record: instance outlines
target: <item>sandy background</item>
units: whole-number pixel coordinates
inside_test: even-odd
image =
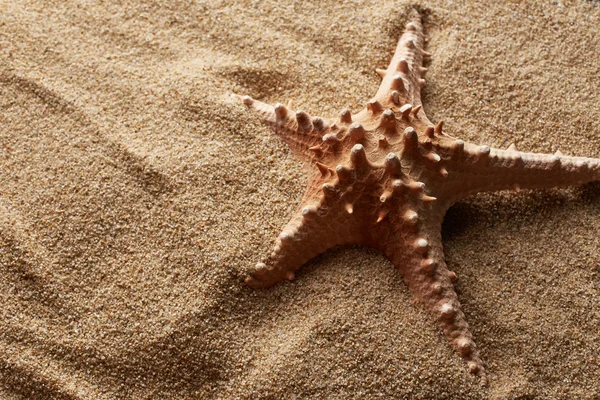
[[[375,68],[387,66],[407,17],[407,1],[350,2],[236,1],[211,2],[171,1],[38,1],[0,0],[0,399],[307,399],[600,399],[600,184],[591,184],[579,189],[482,195],[457,204],[448,212],[443,233],[448,266],[459,274],[458,295],[488,371],[490,388],[480,388],[448,344],[431,316],[415,304],[395,269],[381,254],[363,247],[333,249],[308,263],[293,281],[262,292],[242,285],[243,272],[266,254],[302,194],[306,180],[301,163],[243,107],[231,102],[230,92],[245,94],[273,103],[289,99],[308,112],[331,117],[347,106],[357,112],[380,85]],[[432,121],[444,120],[448,131],[466,140],[504,148],[514,141],[521,150],[600,157],[600,2],[419,1],[426,14],[432,55],[423,105]]]

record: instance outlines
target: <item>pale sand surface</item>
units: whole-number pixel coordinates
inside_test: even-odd
[[[600,184],[576,189],[480,195],[451,208],[443,229],[447,263],[459,276],[457,292],[487,368],[490,386],[483,389],[470,377],[432,318],[412,298],[395,269],[381,254],[363,247],[333,249],[309,262],[292,282],[257,292],[242,285],[244,271],[265,256],[302,195],[306,174],[284,145],[245,108],[231,101],[229,93],[247,94],[272,103],[292,98],[300,109],[331,117],[347,106],[357,112],[379,86],[375,68],[387,66],[407,17],[407,1],[349,2],[235,1],[201,4],[189,1],[141,2],[0,0],[0,399],[305,399],[600,399]],[[449,132],[466,140],[504,148],[514,141],[520,150],[600,157],[600,3],[596,1],[553,2],[449,1],[419,2],[428,15],[426,24],[432,56],[423,105],[432,121],[444,120]]]

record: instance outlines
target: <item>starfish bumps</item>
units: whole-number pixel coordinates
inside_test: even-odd
[[[256,111],[292,149],[295,154],[309,163],[309,185],[298,210],[279,236],[269,257],[256,265],[245,282],[253,288],[269,287],[283,280],[293,280],[295,271],[313,257],[337,245],[364,244],[381,250],[400,272],[410,291],[436,318],[454,348],[466,362],[468,370],[486,383],[484,367],[453,286],[456,276],[445,264],[441,239],[441,226],[446,210],[457,201],[476,192],[512,189],[546,188],[580,184],[600,179],[600,159],[520,152],[512,145],[505,150],[476,145],[454,138],[444,131],[442,122],[431,124],[422,107],[420,91],[425,83],[423,61],[431,55],[424,50],[425,40],[420,15],[415,12],[400,39],[388,69],[376,71],[383,77],[379,90],[357,115],[345,110],[336,118],[313,117],[280,104],[272,106],[245,96],[239,97],[245,105]]]

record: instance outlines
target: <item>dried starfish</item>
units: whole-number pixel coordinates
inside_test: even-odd
[[[253,288],[269,287],[285,279],[293,280],[295,271],[310,259],[332,247],[345,244],[366,244],[382,251],[400,272],[410,291],[435,316],[454,348],[466,362],[469,371],[486,383],[485,370],[453,286],[457,276],[445,265],[441,237],[441,227],[444,216],[449,207],[463,198],[478,192],[511,189],[529,189],[576,185],[600,179],[600,159],[563,156],[559,151],[554,155],[519,152],[513,144],[505,150],[472,144],[453,137],[442,129],[443,123],[431,124],[422,107],[420,91],[425,82],[423,60],[431,56],[424,49],[425,39],[420,15],[415,11],[399,41],[394,55],[386,70],[376,70],[383,77],[379,90],[357,115],[345,109],[338,118],[328,119],[310,116],[302,111],[295,112],[280,104],[272,106],[245,96],[238,96],[245,105],[255,110],[292,149],[294,153],[310,163],[308,187],[298,210],[280,234],[268,259],[258,263],[245,282]]]

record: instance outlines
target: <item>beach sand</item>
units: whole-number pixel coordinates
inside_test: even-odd
[[[238,1],[207,2],[175,1],[46,1],[0,0],[0,399],[600,399],[600,183],[573,189],[477,195],[450,208],[442,230],[447,263],[458,275],[457,292],[488,372],[489,387],[483,387],[469,374],[430,314],[414,301],[394,267],[382,254],[362,246],[332,249],[304,265],[294,281],[257,291],[243,285],[244,273],[269,252],[277,235],[297,206],[307,181],[302,165],[253,113],[231,99],[230,93],[246,94],[271,103],[288,101],[314,115],[335,116],[345,107],[358,112],[380,84],[375,68],[387,67],[412,5],[423,9],[432,57],[423,94],[424,109],[433,122],[444,120],[448,132],[464,140],[504,148],[514,142],[520,150],[600,158],[600,3],[596,1],[419,1],[348,2]]]

